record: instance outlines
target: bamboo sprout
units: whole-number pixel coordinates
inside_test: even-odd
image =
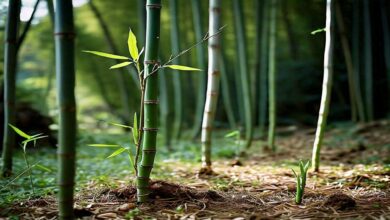
[[[202,126],[202,133],[201,137],[202,145],[202,168],[199,173],[209,174],[211,172],[211,145],[212,131],[215,115],[217,105],[219,88],[220,72],[219,67],[220,45],[220,36],[218,35],[212,36],[219,31],[220,26],[220,22],[221,0],[210,0],[209,5],[209,9],[210,13],[209,18],[209,35],[214,37],[208,38],[208,75],[207,88],[205,108],[204,110]]]
[[[196,103],[196,107],[194,124],[192,132],[192,138],[196,138],[200,134],[202,123],[203,112],[204,108],[206,87],[206,59],[204,54],[205,52],[203,44],[199,44],[196,49],[197,53],[197,63],[200,69],[205,71],[200,72],[198,76],[198,91]],[[201,0],[192,0],[193,17],[196,41],[198,42],[202,41],[203,37],[203,26],[201,8]]]
[[[73,206],[74,184],[75,173],[76,135],[76,128],[77,130],[76,120],[75,85],[75,70],[74,47],[74,36],[73,7],[71,1],[63,0],[56,0],[55,27],[56,62],[57,86],[57,90],[59,114],[59,132],[58,136],[59,140],[58,155],[58,178],[59,192],[58,196],[59,208],[59,219],[73,219]]]
[[[142,160],[138,166],[137,179],[137,201],[141,203],[147,202],[150,192],[149,186],[150,174],[153,167],[156,150],[156,143],[158,127],[158,75],[156,72],[149,76],[154,70],[158,64],[159,43],[160,37],[160,24],[161,0],[147,0],[146,8],[147,12],[146,27],[146,40],[144,64],[145,70],[144,76],[145,80],[145,97],[143,105],[144,105],[144,127],[142,128],[144,133],[142,144],[143,144],[142,151]]]
[[[320,152],[322,144],[324,132],[326,125],[330,102],[331,96],[332,85],[333,75],[333,17],[333,5],[332,0],[327,0],[326,15],[326,40],[324,56],[324,75],[322,89],[322,94],[317,127],[313,148],[312,159],[312,166],[315,172],[319,172]]]
[[[269,121],[268,142],[268,146],[274,151],[276,151],[276,147],[274,143],[275,141],[276,114],[276,66],[275,61],[276,27],[276,8],[277,0],[271,0],[270,7],[270,21],[269,44],[269,54],[268,63],[269,67],[268,72],[269,96]]]
[[[242,4],[241,0],[234,0],[233,2],[235,27],[237,39],[237,47],[239,55],[238,58],[239,71],[241,79],[241,83],[242,91],[244,106],[245,128],[245,139],[246,137],[245,149],[248,149],[251,145],[252,140],[253,136],[252,105],[251,100],[251,93],[249,81],[247,60],[246,41],[244,24],[245,24],[243,13]]]
[[[5,50],[4,65],[4,124],[3,143],[2,159],[3,161],[2,175],[6,177],[10,176],[12,172],[12,163],[13,149],[15,146],[15,134],[12,130],[8,125],[11,124],[15,124],[16,117],[15,112],[15,95],[17,63],[17,49],[18,33],[19,17],[21,4],[21,0],[9,0],[6,27],[4,52]]]

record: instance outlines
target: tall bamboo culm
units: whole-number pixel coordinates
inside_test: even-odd
[[[351,112],[352,120],[356,122],[364,118],[364,111],[362,98],[360,92],[356,90],[356,82],[354,74],[352,57],[345,26],[343,17],[339,2],[336,1],[335,5],[337,26],[339,30],[341,42],[345,59],[347,69],[349,89],[351,108]]]
[[[203,117],[202,128],[201,143],[202,141],[202,168],[200,172],[207,173],[211,172],[211,156],[212,132],[213,126],[216,110],[218,98],[220,78],[219,60],[220,52],[220,36],[219,34],[212,36],[217,33],[220,27],[220,22],[221,0],[209,0],[209,35],[214,37],[208,38],[208,78],[207,85],[206,100]]]
[[[182,85],[182,74],[175,70],[173,70],[173,75],[174,97],[174,111],[173,134],[173,138],[178,139],[180,138],[182,128],[183,112],[183,99],[182,94],[183,90]],[[170,5],[171,31],[171,40],[172,54],[178,54],[180,51],[179,25],[178,14],[178,0],[170,0]],[[181,63],[179,58],[175,60],[172,62],[175,64]]]
[[[2,175],[6,177],[10,176],[12,172],[12,166],[13,148],[15,148],[15,134],[13,130],[7,124],[15,124],[15,95],[17,63],[17,49],[18,35],[19,17],[21,4],[21,0],[9,0],[6,27],[5,37],[4,56],[4,125],[3,142],[2,161],[3,159]]]
[[[192,138],[197,138],[201,131],[203,113],[206,96],[205,94],[206,90],[206,82],[207,78],[206,71],[206,64],[205,49],[203,44],[199,44],[196,48],[197,58],[197,63],[199,68],[203,70],[202,72],[198,73],[198,91],[196,103],[196,107],[194,125],[192,132]],[[203,37],[203,23],[201,7],[201,0],[191,0],[192,4],[193,16],[195,35],[196,41],[198,42],[202,41]]]
[[[76,143],[76,106],[74,90],[75,90],[75,69],[74,46],[74,41],[75,35],[74,31],[73,10],[72,2],[67,0],[55,0],[56,7],[55,18],[55,39],[56,59],[57,91],[59,115],[59,132],[58,136],[59,140],[58,155],[58,179],[59,191],[58,195],[59,211],[59,219],[73,219],[73,201],[74,189],[75,167]]]
[[[389,20],[388,15],[386,11],[386,7],[385,0],[381,0],[380,2],[381,4],[381,18],[383,30],[384,48],[385,65],[386,69],[388,84],[388,94],[390,97],[390,35]]]
[[[274,151],[276,151],[275,140],[276,115],[276,65],[275,61],[276,33],[276,14],[277,0],[271,0],[270,5],[270,19],[269,46],[268,69],[269,103],[269,119],[268,142],[268,146]]]
[[[235,29],[237,40],[238,57],[239,73],[241,80],[241,84],[244,106],[245,131],[245,139],[246,137],[245,147],[246,149],[250,147],[252,142],[253,134],[253,117],[251,91],[249,81],[249,76],[247,58],[246,44],[245,29],[245,24],[242,5],[242,0],[233,0],[234,17],[235,25]]]
[[[324,132],[326,125],[330,102],[331,96],[332,85],[333,77],[333,12],[333,0],[327,0],[326,13],[326,40],[324,56],[324,75],[322,89],[322,94],[317,127],[313,148],[312,157],[312,166],[315,172],[319,172],[320,156],[320,152],[323,139]]]
[[[158,85],[159,84],[157,71],[152,76],[148,76],[154,69],[157,64],[158,66],[158,61],[160,34],[160,24],[161,4],[161,0],[147,0],[146,7],[147,14],[146,25],[146,40],[144,64],[145,70],[144,76],[146,77],[145,97],[143,105],[144,105],[144,126],[143,130],[144,132],[142,146],[142,160],[138,166],[137,181],[137,201],[141,203],[147,202],[150,192],[149,185],[151,169],[153,168],[156,151],[156,143],[158,127],[158,94],[159,90]]]
[[[365,95],[365,102],[367,114],[367,120],[371,122],[374,118],[373,93],[373,72],[372,67],[373,69],[372,62],[372,41],[371,30],[370,7],[370,0],[363,0],[363,8],[364,30],[364,71],[365,79],[364,83]]]
[[[263,2],[261,22],[261,36],[257,36],[258,38],[261,37],[260,54],[259,82],[259,87],[258,85],[259,93],[259,107],[258,122],[260,130],[260,136],[265,136],[265,130],[267,114],[267,85],[268,85],[267,81],[268,59],[267,53],[269,48],[268,46],[269,32],[269,0],[264,0]],[[258,5],[257,12],[260,8]],[[260,0],[255,0],[258,1]]]

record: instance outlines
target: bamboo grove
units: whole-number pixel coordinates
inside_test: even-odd
[[[47,1],[50,23],[54,23],[54,30],[45,30],[55,37],[52,43],[55,53],[55,76],[48,76],[47,91],[50,91],[50,80],[56,79],[56,104],[58,127],[58,198],[60,219],[72,219],[76,166],[79,118],[88,104],[80,103],[82,111],[78,109],[76,89],[80,80],[98,99],[106,117],[118,121],[133,133],[136,152],[132,166],[135,171],[138,203],[149,202],[150,189],[149,184],[158,151],[163,150],[174,152],[181,141],[190,140],[198,146],[202,165],[197,168],[200,174],[212,174],[213,149],[221,146],[212,139],[220,135],[219,130],[236,131],[242,144],[238,144],[236,157],[245,160],[246,152],[271,150],[273,154],[278,152],[278,128],[298,124],[317,127],[313,136],[312,167],[317,173],[320,169],[320,152],[325,136],[327,122],[338,119],[360,124],[387,117],[390,113],[389,99],[390,95],[390,38],[389,3],[384,0],[374,3],[368,0],[323,0],[316,11],[307,12],[314,20],[296,14],[306,12],[300,1],[272,0],[216,0],[202,1],[158,0],[118,1],[118,8],[129,8],[129,12],[117,12],[106,9],[111,6],[108,1],[91,0],[81,7],[74,7],[70,1],[63,0]],[[8,0],[4,32],[4,58],[2,74],[4,99],[3,104],[2,176],[7,178],[14,175],[12,161],[17,144],[15,134],[9,125],[16,124],[16,112],[19,68],[18,55],[23,50],[22,43],[29,40],[27,34],[40,26],[32,24],[35,11],[28,22],[20,22],[21,0]],[[112,61],[99,61],[79,51],[91,49],[110,51],[109,55],[93,52]],[[90,14],[95,24],[89,30],[81,21],[74,18],[79,11]],[[130,57],[118,55],[127,52],[127,47],[122,47],[123,35],[131,27],[128,42]],[[92,30],[102,36],[98,41],[87,32]],[[294,21],[305,29],[299,33],[294,27]],[[109,62],[113,70],[110,77],[106,76]],[[116,25],[108,16],[119,18]],[[305,46],[297,43],[306,38]],[[80,61],[93,60],[88,65]],[[308,80],[314,81],[313,85],[306,85]],[[39,0],[37,0],[34,11],[38,8]]]

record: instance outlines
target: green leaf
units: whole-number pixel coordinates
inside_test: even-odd
[[[132,127],[130,126],[117,123],[111,122],[106,122],[108,123],[115,126],[126,128],[132,129]]]
[[[137,115],[135,111],[134,117],[133,128],[133,132],[132,130],[134,142],[137,146],[138,142],[138,130]]]
[[[313,35],[314,35],[318,33],[325,32],[326,32],[326,28],[321,28],[316,30],[315,30],[310,33]]]
[[[106,159],[114,157],[122,153],[128,149],[122,147],[120,148],[112,153],[112,154],[107,157]]]
[[[291,169],[294,175],[294,177],[296,177],[297,179],[298,176],[294,169]]]
[[[99,56],[108,58],[113,59],[125,60],[129,60],[129,58],[124,56],[118,55],[107,53],[96,51],[88,51],[84,50],[83,52],[89,53]]]
[[[127,66],[131,64],[132,62],[126,61],[127,62],[123,62],[112,66],[108,69],[115,69]]]
[[[120,145],[112,144],[90,144],[87,146],[96,147],[101,147],[106,148],[104,147],[110,148],[114,148],[121,147]]]
[[[27,134],[11,124],[8,124],[18,135],[27,139],[30,139],[31,137],[31,136]]]
[[[129,32],[128,41],[128,46],[129,52],[131,56],[134,61],[138,61],[139,55],[138,49],[137,46],[137,41],[136,37],[130,28]]]
[[[233,137],[239,135],[239,131],[235,130],[237,131],[233,131],[229,133],[224,136],[226,138]]]
[[[35,167],[37,167],[37,168],[46,172],[52,172],[52,170],[42,165],[38,164],[36,164]]]
[[[188,71],[203,71],[200,69],[191,67],[179,65],[167,65],[163,66],[166,67],[177,70]]]
[[[134,157],[131,151],[130,150],[128,151],[129,155],[128,153],[130,163],[133,171],[134,171],[134,174],[136,174],[136,170],[135,166],[134,162],[135,164],[134,159]]]

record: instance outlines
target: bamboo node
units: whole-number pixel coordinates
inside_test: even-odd
[[[216,91],[212,92],[209,92],[208,95],[213,96],[217,96],[218,94],[218,92],[214,92]]]
[[[218,44],[209,44],[208,46],[214,49],[220,49],[220,45]]]
[[[219,7],[214,7],[210,8],[211,13],[212,12],[219,13],[221,12],[221,8]]]
[[[146,64],[155,64],[160,65],[160,62],[157,60],[146,60],[145,59],[144,64],[148,65]]]
[[[146,7],[157,9],[161,9],[162,7],[162,5],[160,4],[146,4]]]
[[[152,170],[153,169],[153,165],[142,165],[141,163],[140,167],[142,167],[146,169]]]
[[[75,153],[65,153],[57,152],[57,156],[62,157],[66,159],[70,159],[75,158]]]
[[[144,100],[144,104],[157,104],[155,105],[159,104],[159,100],[158,99],[156,100]]]
[[[57,183],[58,186],[64,186],[71,187],[75,185],[75,183],[73,182],[69,183]]]
[[[210,126],[206,126],[208,127],[202,127],[203,130],[210,130],[214,129]]]
[[[145,177],[137,176],[137,179],[141,180],[145,180],[149,181],[151,179],[149,177]]]
[[[216,71],[211,72],[212,75],[220,75],[220,71],[216,70]]]
[[[75,32],[55,32],[54,35],[56,36],[60,36],[71,39],[75,38],[76,34]]]
[[[143,129],[142,127],[143,131],[157,132],[159,129],[157,128],[148,128],[144,127]]]
[[[143,149],[142,151],[145,153],[156,153],[157,152],[156,149]]]

